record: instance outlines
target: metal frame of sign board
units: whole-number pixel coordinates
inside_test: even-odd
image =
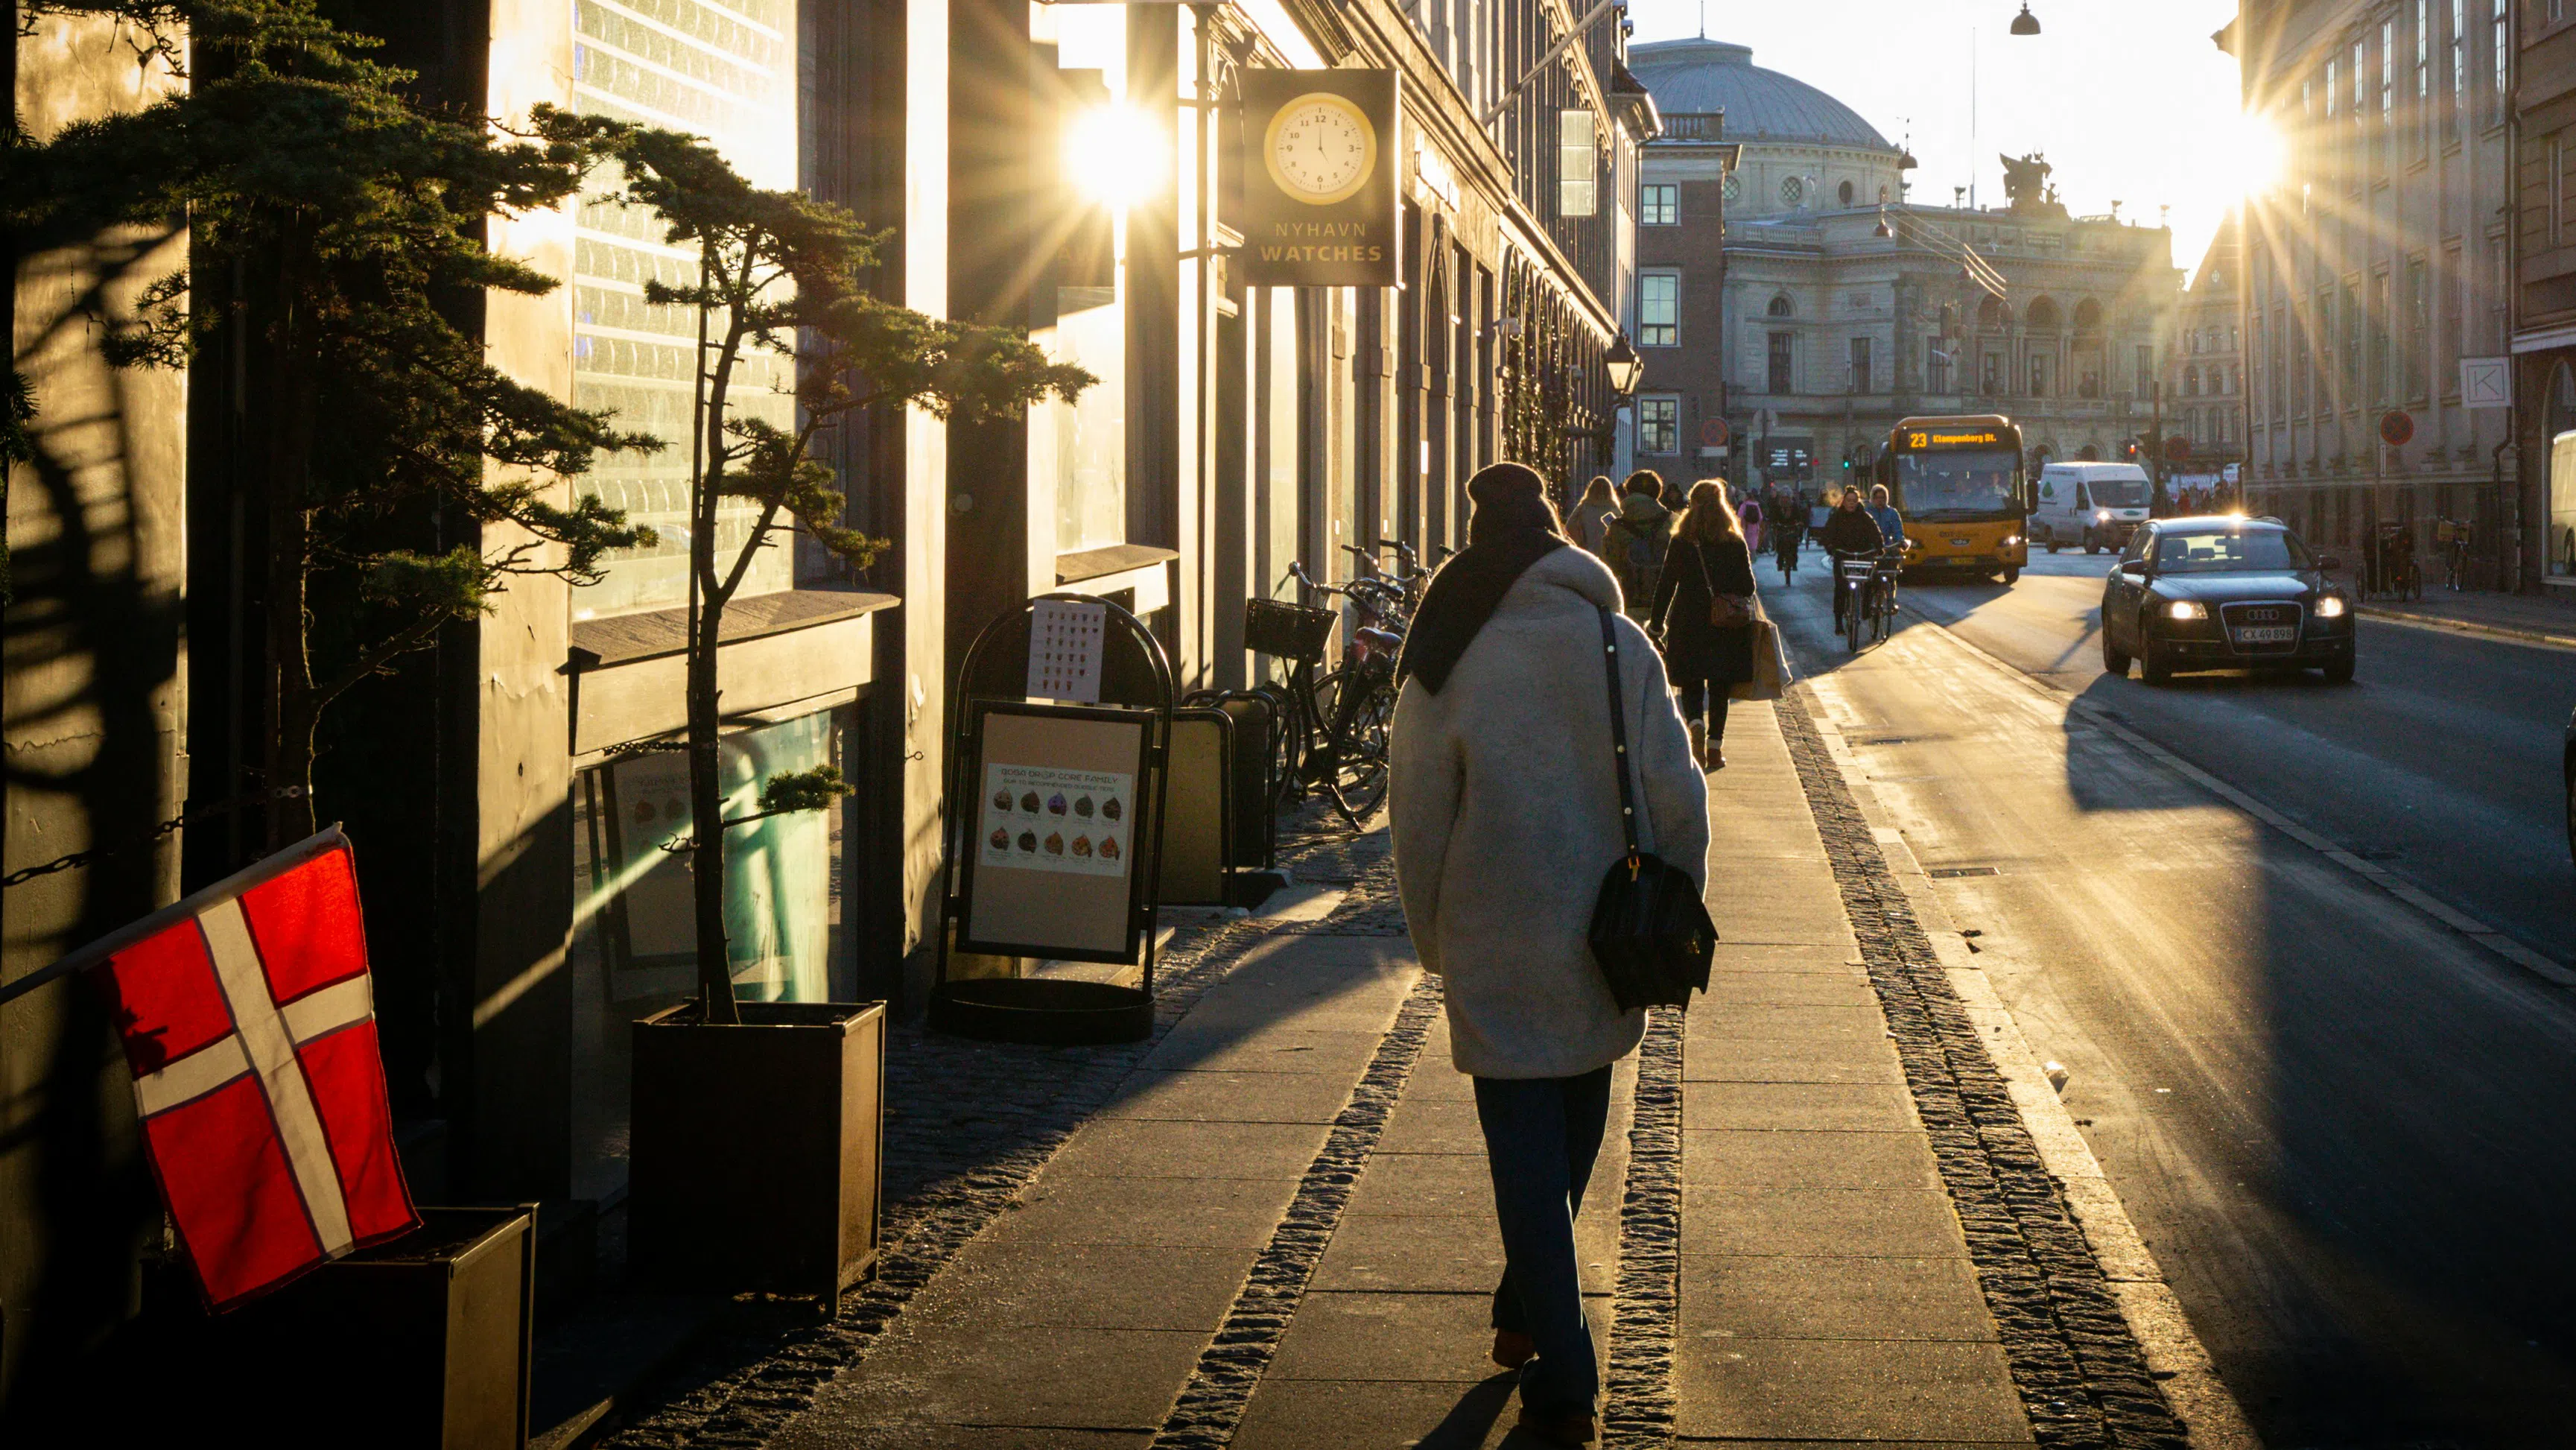
[[[1234,719],[1230,713],[1216,706],[1178,708],[1173,714],[1172,741],[1165,755],[1169,771],[1164,787],[1164,822],[1157,843],[1156,900],[1158,904],[1225,905],[1225,887],[1236,869],[1234,832],[1236,806],[1233,777]],[[1184,764],[1183,731],[1192,724],[1215,726],[1217,733],[1215,872],[1215,896],[1208,900],[1176,898],[1165,890],[1169,865],[1176,847],[1171,830],[1173,818],[1181,812],[1174,799]]]
[[[1153,883],[1160,870],[1162,819],[1159,803],[1162,787],[1154,748],[1161,712],[1111,707],[1044,705],[989,699],[970,699],[966,759],[959,797],[958,846],[954,858],[958,877],[953,909],[956,952],[1121,964],[1136,962],[1145,944],[1147,924],[1154,915]],[[991,720],[1001,716],[1115,727],[1134,731],[1132,774],[1134,808],[1117,945],[1035,940],[1035,933],[981,935],[976,914],[982,871],[984,801],[982,795]],[[1024,891],[1081,892],[1087,884],[1111,879],[1058,874],[1043,886],[1017,879],[1040,874],[1014,871],[1011,876]],[[1122,745],[1115,761],[1123,769],[1132,764]]]

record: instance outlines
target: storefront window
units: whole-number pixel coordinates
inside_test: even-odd
[[[656,546],[611,552],[606,581],[572,596],[576,620],[684,605],[686,599],[695,317],[689,309],[645,303],[647,281],[683,287],[696,281],[696,250],[665,243],[666,227],[648,211],[588,198],[577,207],[574,253],[573,401],[580,407],[613,410],[618,427],[651,432],[666,442],[661,451],[605,454],[578,486],[659,532]],[[576,5],[573,81],[576,108],[614,118],[679,128],[705,136],[756,185],[779,188],[797,185],[794,0],[664,0],[650,23],[612,5]],[[785,356],[755,353],[734,376],[729,402],[737,413],[791,428],[794,415],[792,365]],[[746,596],[792,588],[793,549],[762,550],[741,588]],[[756,504],[730,499],[719,507],[715,545],[722,559],[740,547],[757,518]],[[592,176],[584,197],[601,199],[623,188],[613,165]]]
[[[583,770],[574,784],[575,937],[571,955],[575,994],[574,1109],[576,1196],[597,1198],[625,1180],[630,1022],[695,995],[692,858],[667,848],[693,836],[685,753],[657,750]],[[833,968],[851,954],[843,927],[841,808],[766,817],[730,829],[726,853],[726,924],[731,974],[738,999],[763,1001],[831,1001]],[[826,711],[726,736],[719,758],[729,820],[755,815],[761,788],[777,773],[845,763],[841,712]]]
[[[1144,158],[1074,154],[1065,159],[1070,184],[1061,202],[1073,208],[1106,207],[1109,266],[1060,262],[1045,286],[1054,296],[1054,322],[1032,328],[1031,339],[1055,361],[1078,364],[1099,379],[1072,402],[1052,398],[1029,409],[1029,469],[1032,500],[1055,499],[1056,551],[1067,552],[1126,542],[1124,216],[1117,191],[1153,169]],[[1030,6],[1032,41],[1053,44],[1066,100],[1061,141],[1070,152],[1095,151],[1105,144],[1133,142],[1134,119],[1119,123],[1115,116],[1125,105],[1126,18],[1122,6]],[[1080,235],[1085,223],[1079,216],[1066,219],[1067,228]]]

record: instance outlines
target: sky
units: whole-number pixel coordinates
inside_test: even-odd
[[[2062,198],[2077,215],[2106,213],[2118,199],[2122,218],[2151,222],[2169,205],[2175,265],[2196,270],[2210,238],[2243,187],[2249,146],[2237,114],[2238,68],[2209,38],[2236,13],[2236,0],[2029,0],[2043,33],[2019,38],[2007,32],[2020,0],[1814,0],[1798,5],[1707,2],[1706,35],[1752,47],[1754,63],[1811,84],[1853,108],[1894,142],[1912,136],[1914,200],[1948,206],[1952,187],[1974,182],[1979,205],[2004,203],[1999,153],[2044,152]],[[1630,0],[1634,43],[1700,34],[1701,0]],[[1971,139],[1971,48],[1976,59],[1974,135]]]

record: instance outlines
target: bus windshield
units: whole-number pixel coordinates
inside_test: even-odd
[[[2022,510],[2014,488],[2018,455],[2014,450],[1961,449],[1956,451],[1900,452],[1894,458],[1900,508],[1907,518],[1924,521],[1985,519],[2020,516]]]

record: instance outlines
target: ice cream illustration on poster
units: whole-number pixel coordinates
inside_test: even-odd
[[[1127,874],[1135,814],[1134,775],[988,763],[982,787],[978,833],[980,865],[1119,878]]]

